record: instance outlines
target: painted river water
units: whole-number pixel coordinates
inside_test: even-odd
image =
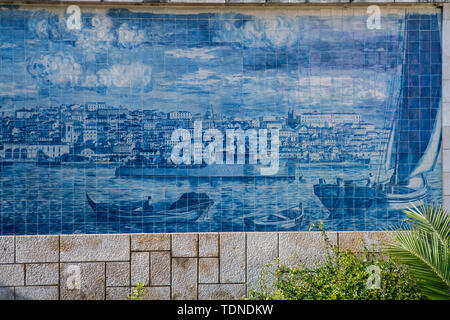
[[[333,182],[338,176],[350,179],[360,179],[374,170],[365,165],[355,166],[307,166],[299,169],[304,180],[293,179],[288,182],[284,179],[229,180],[215,179],[202,180],[184,179],[155,179],[120,177],[115,177],[115,167],[94,166],[81,168],[65,167],[38,167],[33,164],[16,164],[4,167],[0,177],[1,195],[0,218],[1,234],[47,234],[102,233],[167,232],[254,231],[253,227],[244,222],[249,219],[297,206],[300,201],[303,205],[304,215],[303,221],[293,228],[268,227],[266,231],[287,230],[308,230],[311,223],[323,220],[328,230],[383,230],[400,223],[404,216],[402,212],[377,207],[334,218],[314,194],[312,185],[317,183],[319,176]],[[162,201],[174,202],[183,192],[205,192],[214,202],[213,206],[196,221],[191,223],[150,223],[143,217],[136,216],[132,219],[125,217],[114,218],[99,216],[91,209],[86,200],[86,193],[99,202],[113,202],[119,200],[139,200],[151,195],[155,203]],[[441,203],[441,161],[439,160],[434,170],[426,175],[430,187],[428,201]]]

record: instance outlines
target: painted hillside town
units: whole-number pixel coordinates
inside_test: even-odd
[[[331,230],[379,230],[400,222],[405,208],[423,201],[440,202],[442,197],[441,156],[441,13],[436,9],[390,11],[382,16],[385,29],[368,29],[364,15],[320,15],[316,13],[239,11],[177,13],[107,8],[83,9],[76,28],[67,22],[70,15],[63,8],[3,6],[0,10],[0,235],[141,232],[258,231],[308,230],[310,224],[323,220]]]
[[[279,129],[279,159],[294,159],[300,163],[335,163],[350,162],[371,164],[380,163],[390,133],[390,129],[376,128],[374,124],[364,121],[358,113],[324,113],[316,112],[297,114],[291,109],[285,117],[269,116],[262,116],[257,119],[221,116],[213,113],[193,114],[188,111],[159,112],[155,110],[129,110],[125,107],[117,107],[95,102],[82,105],[62,105],[55,107],[37,107],[28,109],[24,108],[2,113],[0,154],[4,165],[8,163],[33,163],[54,165],[101,164],[110,165],[126,163],[138,159],[148,164],[169,163],[173,145],[172,132],[180,128],[188,129],[193,137],[194,122],[200,119],[204,128],[212,127],[223,132],[227,130],[270,129],[275,128]]]

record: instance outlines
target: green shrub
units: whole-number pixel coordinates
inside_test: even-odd
[[[370,254],[366,249],[364,253],[355,253],[348,250],[339,251],[336,246],[331,245],[323,229],[321,229],[328,248],[327,258],[324,264],[314,269],[300,266],[290,267],[280,264],[278,260],[273,264],[266,267],[263,272],[260,289],[249,292],[247,299],[268,300],[302,300],[306,299],[323,300],[358,300],[362,299],[387,300],[416,300],[422,298],[420,291],[416,288],[414,280],[405,267],[400,266],[386,256]],[[267,276],[272,278],[273,283],[268,283]],[[375,274],[371,274],[374,270],[379,272],[379,277]]]
[[[136,287],[137,288],[134,288],[128,297],[129,300],[142,300],[145,292],[145,288],[143,283],[141,282],[139,282]]]

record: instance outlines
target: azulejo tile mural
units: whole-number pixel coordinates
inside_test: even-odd
[[[440,158],[441,126],[441,76],[440,11],[436,9],[382,9],[379,26],[369,25],[366,10],[258,9],[196,10],[145,8],[84,7],[78,8],[56,7],[2,6],[0,12],[0,101],[1,105],[0,158],[0,234],[21,234],[289,230],[307,230],[312,223],[322,219],[329,230],[380,230],[399,223],[403,217],[402,209],[422,201],[441,202],[441,167]]]

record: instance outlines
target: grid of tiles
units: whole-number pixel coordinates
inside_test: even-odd
[[[401,210],[418,201],[442,202],[442,182],[440,153],[441,75],[440,10],[434,8],[382,9],[379,26],[371,24],[364,9],[280,10],[250,9],[200,10],[193,11],[80,6],[78,26],[69,25],[78,11],[66,11],[67,7],[30,7],[2,6],[0,13],[1,140],[0,145],[0,231],[1,235],[146,232],[259,231],[307,230],[311,224],[323,219],[328,230],[372,230],[383,229],[398,223],[402,217]]]

